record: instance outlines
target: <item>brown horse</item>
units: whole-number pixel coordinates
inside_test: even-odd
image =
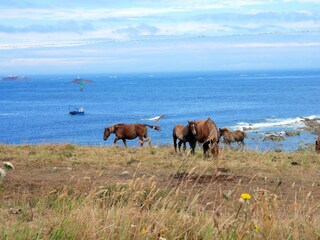
[[[191,121],[189,121],[189,128],[192,133],[197,141],[201,143],[202,143],[204,157],[208,157],[209,155],[208,151],[210,147],[210,149],[214,157],[217,157],[219,152],[219,145],[218,147],[219,139],[219,134],[218,129],[215,123],[209,118],[205,120]],[[210,143],[212,145],[209,147]]]
[[[222,135],[224,139],[224,141],[228,144],[229,148],[233,142],[237,142],[239,146],[242,145],[244,145],[244,138],[248,138],[247,132],[246,134],[245,132],[239,130],[233,131],[231,131],[226,128],[221,128],[223,129],[219,129],[220,138]]]
[[[315,149],[317,153],[320,153],[320,134],[317,138],[315,145]]]
[[[147,127],[157,130],[161,129],[160,128],[159,126],[153,126],[146,124],[129,124],[119,123],[105,128],[104,133],[103,139],[106,141],[111,134],[113,133],[117,136],[114,140],[114,144],[116,145],[116,142],[120,139],[121,139],[127,148],[126,139],[134,139],[138,137],[139,139],[140,146],[144,146],[143,145],[144,142],[148,142],[150,146],[151,142],[151,138],[147,136]]]
[[[191,154],[194,154],[194,152],[196,145],[196,140],[189,128],[189,125],[184,126],[179,124],[173,128],[173,133],[172,133],[175,151],[176,153],[177,151],[177,139],[179,139],[178,145],[179,151],[180,152],[181,145],[183,144],[183,149],[185,152],[186,148],[186,142],[188,142],[190,146],[191,152]]]

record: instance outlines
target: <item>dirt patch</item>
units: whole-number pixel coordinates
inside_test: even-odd
[[[190,181],[200,184],[207,184],[217,182],[238,182],[239,180],[244,178],[243,176],[231,175],[224,173],[218,172],[217,174],[211,175],[203,175],[193,174],[189,174],[185,172],[179,172],[177,173],[169,175],[174,179],[181,181],[189,180]]]

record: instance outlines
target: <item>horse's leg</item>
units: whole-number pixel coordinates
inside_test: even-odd
[[[146,132],[144,136],[145,140],[143,141],[148,142],[148,145],[151,146],[151,137],[148,137],[147,132]]]
[[[125,146],[126,148],[127,146],[126,139],[123,138],[122,140]]]
[[[189,143],[191,151],[191,153],[193,156],[195,152],[196,142],[197,141],[190,141]]]
[[[141,136],[139,136],[139,141],[140,147],[142,147],[144,142],[143,137]]]
[[[151,137],[148,137],[144,140],[149,143],[148,144],[150,147],[151,145]]]
[[[117,135],[116,138],[114,140],[114,145],[118,145],[116,143],[119,139],[119,137]]]
[[[177,142],[177,138],[174,134],[173,137],[174,147],[176,154],[177,152],[177,145],[176,140]]]
[[[208,158],[209,156],[208,150],[209,148],[209,142],[207,142],[203,144],[203,154],[204,158]]]
[[[186,149],[186,141],[183,141],[183,150],[185,153]]]
[[[181,152],[181,146],[183,142],[183,141],[179,139],[178,145],[179,153]]]

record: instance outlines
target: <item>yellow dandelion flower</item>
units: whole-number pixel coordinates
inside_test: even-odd
[[[257,224],[253,224],[255,225],[253,226],[255,231],[259,231],[259,228]]]
[[[141,235],[142,233],[143,235],[147,233],[146,229],[144,227],[141,231]]]
[[[241,196],[242,199],[245,200],[250,200],[252,198],[250,194],[246,193],[242,193]]]

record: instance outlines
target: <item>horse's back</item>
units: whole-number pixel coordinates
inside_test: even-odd
[[[139,136],[142,136],[146,134],[146,127],[142,124],[124,124],[120,126],[119,127],[119,134],[121,134],[124,138],[129,139],[133,139]]]
[[[196,140],[199,140],[197,141],[204,142],[209,140],[218,141],[219,137],[218,133],[218,129],[215,123],[209,117],[208,119],[202,120],[197,121],[197,131],[199,131],[200,135],[199,139]]]

